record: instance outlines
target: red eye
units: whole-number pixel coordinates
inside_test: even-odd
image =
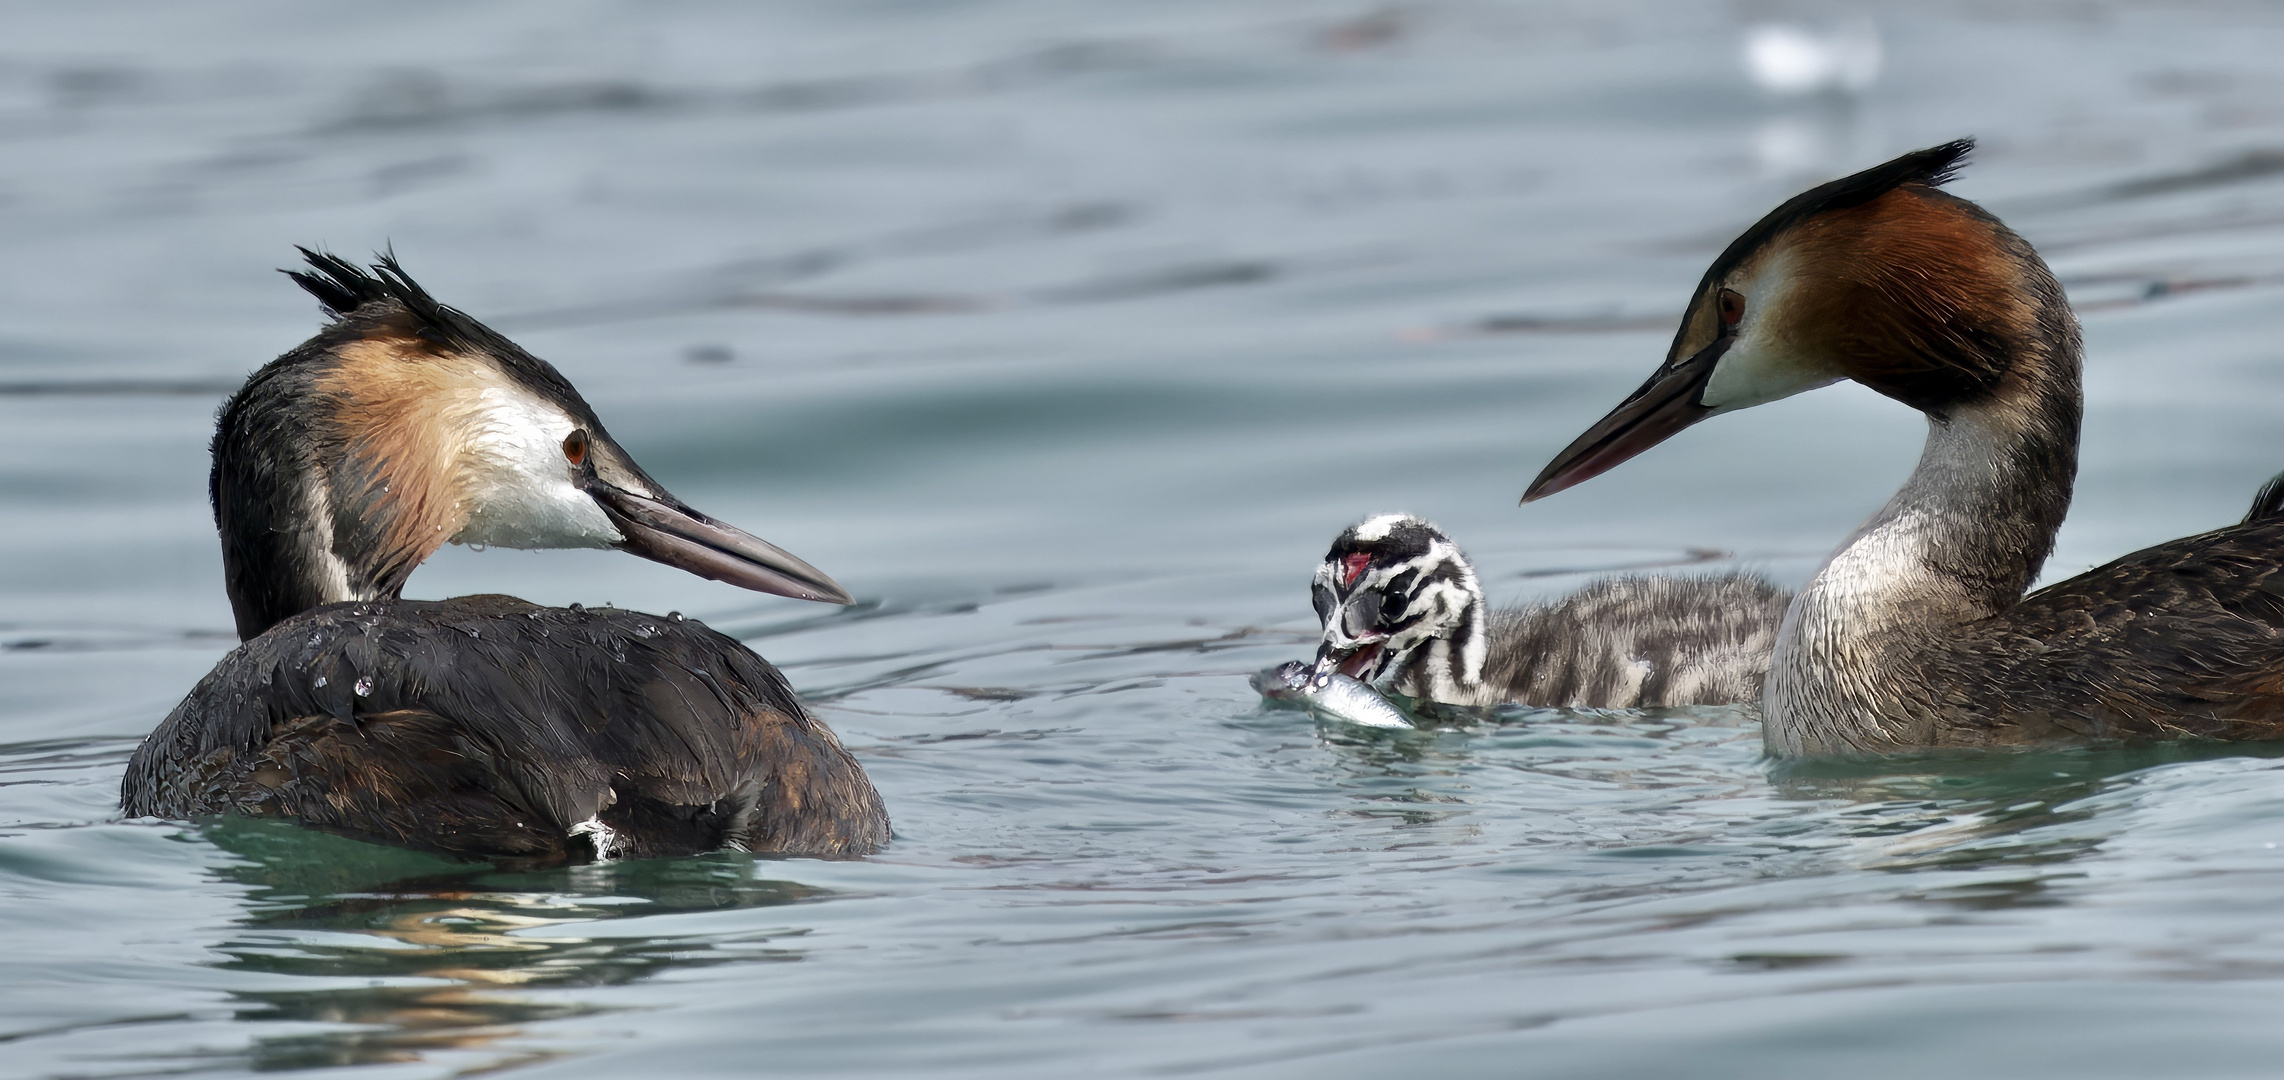
[[[572,465],[582,465],[587,454],[588,448],[588,438],[584,430],[576,430],[564,439],[562,446],[565,457]]]
[[[1353,585],[1369,566],[1371,556],[1361,553],[1347,555],[1343,561],[1344,579],[1343,588]]]
[[[1733,330],[1741,320],[1745,312],[1745,298],[1735,290],[1722,289],[1718,297],[1719,314],[1724,330]]]

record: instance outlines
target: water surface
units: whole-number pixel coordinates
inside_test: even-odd
[[[2085,317],[2089,355],[2085,472],[2050,577],[2231,520],[2284,459],[2275,333],[2284,250],[2284,15],[2262,5],[1920,3],[1837,9],[1775,3],[673,3],[308,5],[0,5],[0,766],[0,1073],[85,1077],[341,1068],[362,1076],[885,1075],[2268,1076],[2284,1044],[2284,776],[2270,754],[2236,746],[1917,756],[1851,767],[1767,762],[1752,710],[1510,713],[1466,729],[1391,734],[1339,730],[1258,706],[1243,675],[1308,649],[1307,575],[1335,531],[1377,510],[1430,515],[1468,546],[1500,601],[1554,594],[1613,567],[1749,567],[1793,583],[1897,484],[1918,451],[1917,417],[1846,387],[1702,426],[1588,486],[1517,509],[1522,484],[1660,360],[1684,294],[1727,238],[1790,192],[1899,151],[1974,133],[1984,148],[1955,189],[2001,213],[2051,258]],[[315,306],[274,273],[300,242],[356,255],[390,244],[425,285],[559,364],[649,470],[690,502],[811,558],[862,598],[848,611],[758,597],[610,553],[446,552],[412,579],[417,597],[484,591],[693,614],[776,660],[867,764],[896,816],[897,842],[857,863],[718,856],[507,874],[263,825],[116,821],[116,778],[136,741],[233,642],[202,485],[212,409],[247,371],[311,333]],[[1739,59],[1755,25],[1877,34],[1880,70],[1867,87],[1786,97],[1755,86]]]

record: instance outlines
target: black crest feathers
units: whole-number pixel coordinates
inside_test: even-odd
[[[1699,292],[1725,277],[1744,258],[1790,226],[1827,212],[1861,205],[1908,184],[1938,188],[1953,179],[1974,147],[1973,138],[1963,138],[1932,147],[1907,153],[1882,164],[1820,185],[1789,199],[1735,239],[1709,269]]]
[[[335,255],[298,246],[309,269],[280,271],[320,302],[336,323],[362,324],[365,330],[388,325],[439,346],[473,349],[493,353],[512,365],[535,368],[532,377],[551,386],[562,382],[559,376],[504,337],[462,311],[439,302],[405,272],[390,249],[381,252],[370,267],[361,267]]]
[[[2256,495],[2241,524],[2249,525],[2284,515],[2284,474],[2280,474],[2267,482]]]
[[[1745,235],[1766,237],[1785,226],[1825,212],[1861,205],[1910,183],[1937,188],[1953,180],[1974,147],[1973,138],[1964,138],[1908,153],[1884,163],[1815,187],[1786,201]]]
[[[280,270],[316,299],[338,320],[370,305],[393,300],[425,321],[436,320],[446,310],[404,272],[391,250],[383,252],[369,271],[335,255],[296,245],[311,270]]]
[[[1976,144],[1970,136],[1905,154],[1881,164],[1823,184],[1790,198],[1734,239],[1708,268],[1696,291],[1697,303],[1707,302],[1714,290],[1740,263],[1790,227],[1826,212],[1859,206],[1908,184],[1937,188],[1953,179]],[[1685,318],[1668,353],[1668,365],[1680,361],[1691,323]]]
[[[1836,209],[1859,204],[1908,183],[1939,187],[1954,179],[1974,147],[1974,140],[1970,137],[1907,153],[1887,162],[1815,188],[1792,201],[1817,200],[1816,209]]]
[[[320,302],[335,322],[347,322],[369,316],[399,322],[399,326],[434,344],[520,352],[511,342],[463,312],[437,301],[404,271],[391,250],[384,250],[370,267],[360,267],[338,256],[298,246],[310,270],[280,270]]]

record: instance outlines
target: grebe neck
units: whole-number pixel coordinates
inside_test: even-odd
[[[2040,312],[2041,341],[2011,357],[2007,375],[1990,392],[1928,412],[1929,434],[1918,466],[1899,492],[1838,548],[1787,610],[1763,698],[1765,733],[1770,750],[1782,754],[1871,752],[1934,742],[1932,689],[1944,679],[1930,665],[1955,627],[2000,614],[2021,599],[2048,557],[2072,495],[2081,411],[2079,334],[2057,287]]]

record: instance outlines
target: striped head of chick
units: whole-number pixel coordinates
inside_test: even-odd
[[[1320,687],[1337,672],[1370,683],[1392,676],[1416,694],[1429,694],[1446,682],[1479,683],[1486,649],[1483,594],[1474,569],[1460,549],[1435,525],[1408,514],[1383,514],[1365,520],[1339,533],[1314,577],[1311,596],[1323,630],[1311,679]]]

